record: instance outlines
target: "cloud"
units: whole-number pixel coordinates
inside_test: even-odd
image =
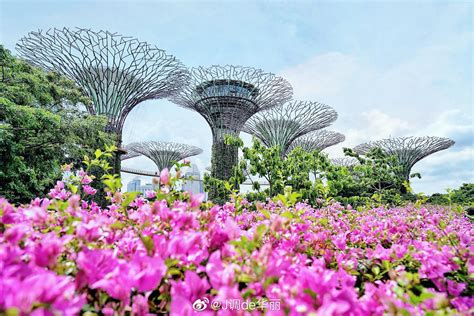
[[[474,129],[472,111],[472,80],[466,80],[460,74],[462,65],[455,60],[458,52],[469,48],[470,42],[466,40],[466,34],[460,34],[458,38],[453,38],[449,45],[436,45],[419,48],[410,58],[385,67],[363,62],[354,56],[337,52],[333,52],[315,55],[303,63],[284,69],[280,74],[288,79],[294,88],[295,98],[306,100],[316,100],[333,106],[339,112],[339,120],[328,129],[340,131],[346,135],[346,142],[326,149],[330,156],[342,156],[342,147],[352,147],[360,143],[383,138],[412,135],[449,137],[456,141],[456,146],[428,157],[415,165],[413,169],[427,175],[422,179],[413,181],[414,190],[430,193],[444,190],[447,186],[458,187],[462,182],[473,181],[474,150],[473,137]]]

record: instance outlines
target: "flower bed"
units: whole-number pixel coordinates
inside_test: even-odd
[[[316,209],[301,203],[289,208],[274,202],[256,205],[257,210],[252,210],[245,200],[200,210],[200,196],[189,197],[184,201],[157,200],[153,192],[132,202],[115,198],[116,203],[102,209],[66,191],[60,183],[52,192],[53,199],[36,199],[29,205],[17,208],[0,199],[1,224],[0,247],[0,312],[25,315],[88,314],[121,315],[128,312],[138,315],[169,312],[173,315],[206,315],[218,313],[224,315],[242,314],[245,308],[248,313],[272,315],[297,315],[315,312],[319,315],[381,315],[385,313],[417,315],[436,310],[467,315],[473,312],[474,303],[472,278],[474,263],[472,240],[473,226],[464,216],[442,208],[412,208],[355,210],[334,204],[326,208]]]

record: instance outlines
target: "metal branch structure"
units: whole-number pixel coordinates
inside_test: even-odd
[[[136,152],[133,151],[129,146],[125,146],[124,151],[127,152],[120,157],[122,161],[125,160],[137,157],[141,155],[140,153]]]
[[[288,153],[296,147],[300,147],[304,150],[309,152],[312,151],[321,151],[329,147],[340,143],[345,140],[345,136],[342,134],[337,132],[324,130],[316,130],[295,139],[288,148],[287,153]]]
[[[350,170],[354,168],[355,166],[360,164],[360,163],[356,158],[352,157],[337,157],[331,159],[332,164],[339,166],[348,168]]]
[[[275,75],[261,70],[247,67],[225,65],[227,66],[196,67],[190,70],[191,75],[190,84],[183,88],[181,92],[169,99],[175,103],[185,108],[198,112],[207,122],[212,130],[213,140],[211,166],[212,164],[212,176],[219,179],[227,179],[231,176],[232,170],[238,160],[238,149],[234,146],[226,145],[224,141],[224,134],[238,135],[246,121],[254,114],[265,109],[282,104],[291,98],[293,91],[291,86],[286,80]]]
[[[427,156],[442,150],[444,150],[454,145],[454,141],[448,138],[434,137],[427,136],[423,137],[404,137],[384,139],[358,145],[353,149],[356,153],[364,155],[373,148],[379,148],[388,154],[396,157],[402,168],[402,175],[404,179],[409,180],[412,167],[416,163]]]
[[[137,142],[128,144],[127,146],[132,151],[146,156],[154,162],[160,171],[166,168],[171,169],[176,162],[189,157],[201,154],[203,150],[195,146],[189,145],[170,142],[156,141],[147,141],[143,142]]]
[[[91,114],[104,115],[108,118],[107,131],[117,134],[117,145],[121,147],[121,134],[125,120],[129,112],[141,102],[149,99],[166,98],[178,92],[188,79],[188,73],[184,65],[173,56],[166,54],[165,51],[133,38],[106,31],[95,31],[88,29],[57,29],[53,28],[46,31],[31,32],[17,43],[16,47],[21,56],[30,63],[49,71],[54,71],[66,76],[74,81],[93,102],[86,107]]]
[[[251,117],[243,127],[243,131],[253,135],[262,141],[265,146],[270,147],[276,146],[280,148],[282,155],[285,154],[292,143],[296,139],[312,131],[318,130],[326,127],[333,123],[337,118],[337,112],[329,106],[321,103],[309,101],[292,101],[265,110],[258,113]]]

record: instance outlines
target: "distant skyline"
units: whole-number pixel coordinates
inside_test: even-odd
[[[230,64],[256,67],[285,77],[293,86],[295,99],[320,101],[336,108],[340,118],[328,129],[344,133],[346,141],[325,151],[332,157],[343,156],[342,147],[352,147],[360,143],[392,136],[439,136],[452,138],[457,143],[451,148],[428,157],[415,165],[412,171],[421,173],[423,179],[413,179],[412,184],[415,191],[427,193],[442,192],[448,187],[457,187],[464,182],[474,182],[473,25],[473,3],[458,1],[387,1],[381,2],[343,1],[162,1],[0,1],[0,42],[17,55],[15,44],[21,37],[34,30],[65,26],[107,30],[134,37],[164,49],[190,67],[203,65]],[[124,144],[134,141],[157,140],[180,142],[201,147],[205,153],[191,159],[203,171],[210,163],[212,137],[208,125],[200,115],[165,100],[150,100],[138,105],[127,118],[123,134]],[[136,169],[155,170],[153,162],[143,157],[126,160],[122,165]],[[125,184],[136,176],[123,174]],[[250,137],[242,132],[243,139],[249,144]]]

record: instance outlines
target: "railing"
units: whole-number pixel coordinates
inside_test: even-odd
[[[121,172],[139,175],[146,176],[156,177],[159,178],[159,172],[157,171],[155,172],[142,170],[124,167],[122,167],[121,170]],[[249,181],[245,182],[240,185],[252,185],[253,183]],[[202,182],[204,180],[198,179],[194,179],[190,181]],[[266,183],[260,183],[261,186],[267,186],[270,184]]]
[[[159,177],[159,175],[158,171],[155,172],[147,171],[136,169],[124,167],[122,167],[121,170],[121,172],[133,174],[145,176],[158,177]]]

